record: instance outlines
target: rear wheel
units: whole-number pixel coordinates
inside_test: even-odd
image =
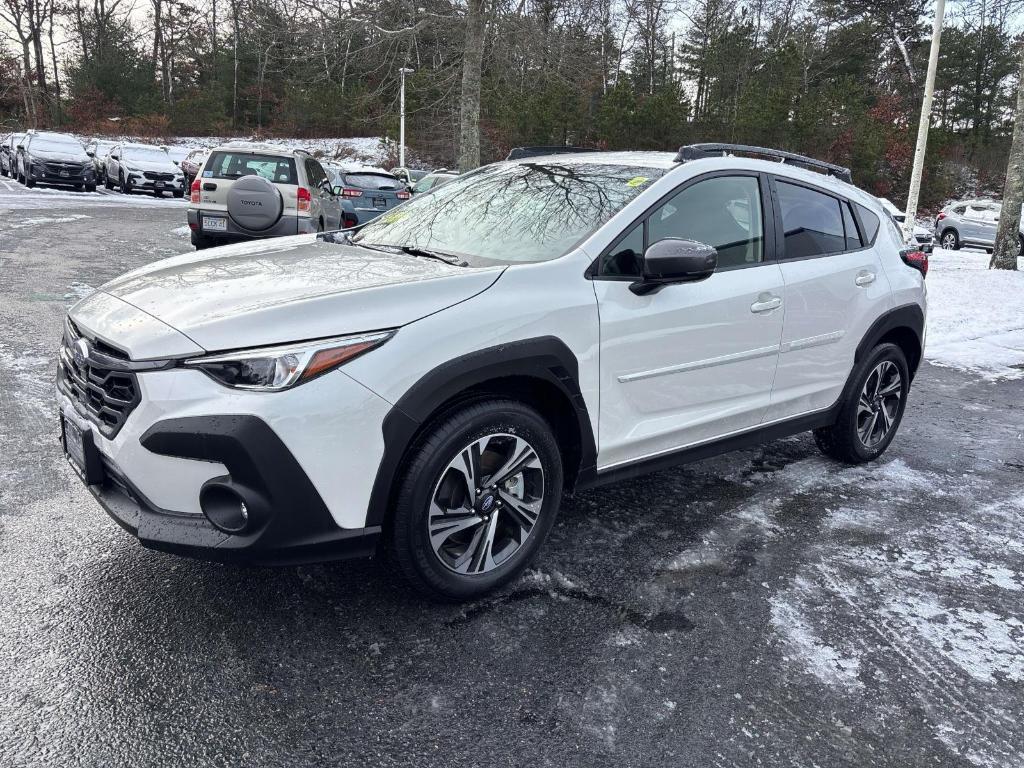
[[[442,416],[428,431],[409,456],[406,471],[399,485],[390,535],[391,552],[403,576],[418,590],[435,599],[460,600],[471,599],[512,580],[530,563],[550,531],[557,514],[562,488],[562,463],[555,437],[546,421],[530,407],[512,400],[491,400],[471,404]]]
[[[836,422],[831,426],[814,430],[817,446],[828,456],[847,463],[862,463],[876,459],[885,451],[893,439],[902,419],[909,391],[910,377],[905,355],[896,344],[886,343],[878,346],[857,367],[844,395],[844,399]]]
[[[960,248],[960,244],[958,234],[955,229],[947,229],[942,234],[940,242],[942,248],[949,250],[957,250]]]

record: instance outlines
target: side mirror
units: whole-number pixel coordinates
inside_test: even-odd
[[[340,185],[334,185],[331,191],[334,196],[341,196],[344,188]]]
[[[95,158],[95,152],[91,150],[86,150],[86,154],[91,158]]]
[[[644,295],[656,292],[669,284],[704,280],[713,274],[717,266],[717,252],[714,247],[697,241],[678,238],[666,238],[650,245],[645,252],[643,258],[641,279],[631,284],[629,288],[635,295]]]
[[[118,161],[120,160],[120,156],[121,155],[112,153],[108,156],[112,159]]]

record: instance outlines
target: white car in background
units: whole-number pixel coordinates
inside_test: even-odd
[[[925,227],[915,222],[912,234],[913,241],[911,244],[916,246],[926,253],[931,253],[934,245],[934,237],[932,231]],[[888,199],[879,197],[878,199],[887,213],[893,218],[902,229],[906,220],[906,214]]]
[[[107,189],[119,188],[121,192],[126,194],[138,191],[151,192],[158,197],[169,191],[175,198],[184,198],[185,184],[181,169],[174,163],[163,148],[153,145],[130,143],[121,143],[111,149],[106,160],[106,171],[104,183]]]

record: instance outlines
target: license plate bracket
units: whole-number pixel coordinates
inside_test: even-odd
[[[61,424],[61,441],[66,457],[71,465],[79,474],[87,485],[98,485],[102,483],[104,475],[103,468],[98,449],[96,447],[91,429],[83,430],[74,422],[62,414],[60,418]]]

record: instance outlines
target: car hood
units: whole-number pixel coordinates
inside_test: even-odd
[[[215,248],[156,262],[105,284],[100,291],[133,306],[177,330],[208,352],[313,339],[402,326],[465,300],[487,289],[499,278],[503,268],[471,269],[428,259],[327,242],[311,234]]]
[[[121,161],[123,166],[127,169],[141,171],[148,171],[164,173],[176,173],[180,170],[175,164],[168,159],[166,162],[161,161],[125,159]]]
[[[72,151],[52,152],[40,150],[36,150],[29,148],[28,153],[32,158],[36,160],[56,162],[83,163],[82,164],[91,162],[91,158],[83,151],[79,154]]]

